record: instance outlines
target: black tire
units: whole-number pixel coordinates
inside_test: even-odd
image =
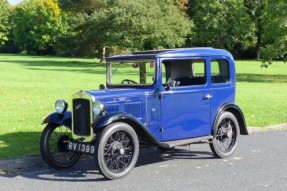
[[[48,124],[42,133],[40,140],[40,150],[43,160],[51,167],[56,169],[63,168],[67,168],[72,166],[80,159],[81,155],[82,154],[78,153],[67,151],[67,143],[64,141],[72,139],[71,135],[71,131],[65,127],[57,124]]]
[[[228,112],[223,112],[219,118],[213,132],[213,136],[212,143],[210,143],[210,147],[212,151],[217,157],[222,158],[226,158],[232,155],[236,149],[239,139],[239,127],[238,122],[236,118],[232,113]]]
[[[121,122],[116,122],[118,123],[113,123],[107,126],[103,131],[100,136],[96,141],[96,155],[95,159],[98,169],[102,175],[109,179],[117,179],[121,178],[125,176],[132,170],[136,163],[138,158],[139,150],[139,143],[137,135],[133,128],[129,125]]]

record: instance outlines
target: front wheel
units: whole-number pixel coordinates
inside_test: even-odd
[[[67,150],[67,142],[72,139],[71,135],[71,131],[65,127],[55,124],[48,124],[42,133],[40,140],[40,148],[41,154],[44,160],[47,164],[53,168],[67,168],[73,166],[79,159],[81,155],[80,153],[72,152]]]
[[[237,145],[239,138],[239,127],[238,122],[236,118],[232,113],[228,112],[223,112],[221,116],[219,118],[215,127],[213,134],[213,139],[211,144],[210,142],[210,147],[212,151],[217,157],[224,158],[231,156],[234,152],[237,146]]]
[[[109,125],[105,128],[96,142],[96,148],[97,156],[95,157],[96,163],[100,172],[108,179],[116,179],[121,178],[127,175],[133,168],[136,164],[139,152],[139,144],[137,135],[132,127],[125,123],[120,122],[114,123]]]

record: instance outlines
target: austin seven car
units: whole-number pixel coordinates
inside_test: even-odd
[[[43,121],[46,126],[43,131],[40,140],[40,151],[45,162],[50,166],[58,169],[71,167],[79,160],[82,154],[92,155],[100,173],[108,179],[117,179],[126,176],[133,168],[137,162],[140,149],[150,147],[158,148],[164,151],[180,146],[196,143],[207,143],[215,157],[226,158],[233,154],[238,144],[240,135],[248,135],[243,112],[235,103],[236,83],[235,63],[232,54],[225,50],[210,48],[180,48],[176,49],[155,50],[136,52],[106,57],[106,83],[100,85],[98,90],[82,90],[71,96],[70,108],[65,100],[60,99],[55,102],[55,112],[48,115]]]

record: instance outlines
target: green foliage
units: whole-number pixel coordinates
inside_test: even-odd
[[[172,1],[166,0],[155,1],[153,0],[140,1],[128,0],[106,0],[108,6],[93,12],[92,14],[86,17],[87,21],[81,28],[81,35],[85,41],[84,45],[89,47],[93,46],[100,50],[103,47],[115,47],[144,50],[143,49],[171,48],[184,45],[186,35],[190,32],[191,24],[187,17],[174,5]]]
[[[281,58],[286,59],[287,57],[287,1],[285,0],[277,0],[276,2],[274,1],[270,1],[267,5],[265,9],[265,14],[263,14],[263,18],[262,20],[264,28],[263,27],[262,36],[262,42],[263,42],[262,46],[260,50],[260,55],[264,62],[263,66],[267,66],[266,61],[270,64],[273,59],[276,59]]]
[[[193,32],[190,41],[191,45],[200,46],[208,46],[226,49],[231,51],[235,54],[240,53],[247,43],[252,40],[252,36],[254,27],[247,13],[246,9],[243,5],[242,1],[232,0],[227,0],[223,1],[217,0],[205,0],[199,1],[193,0],[190,5],[191,7],[190,14],[192,17],[194,24]]]
[[[90,14],[95,11],[98,10],[103,9],[108,7],[107,1],[105,0],[59,0],[59,3],[62,10],[75,13],[81,13]]]
[[[57,0],[25,0],[18,5],[17,5],[13,19],[14,30],[15,40],[15,44],[32,54],[53,54],[55,46],[59,37],[65,33],[67,27],[66,27],[64,22],[62,22],[61,11],[58,6]]]
[[[90,52],[85,50],[87,49],[83,49],[80,47],[84,46],[82,42],[82,38],[78,35],[79,33],[77,29],[77,27],[85,22],[85,18],[84,18],[83,14],[78,14],[71,12],[62,12],[62,21],[67,27],[65,31],[65,35],[60,36],[57,38],[57,42],[56,51],[57,55],[72,56],[87,56]]]
[[[273,59],[286,59],[287,31],[287,0],[278,0],[274,1],[268,0],[262,0],[258,1],[250,0],[245,0],[244,5],[248,8],[248,12],[254,23],[256,27],[256,32],[255,34],[256,42],[255,46],[256,50],[258,59],[263,58],[263,66],[267,68],[269,63],[270,65]]]
[[[10,28],[9,19],[11,11],[11,7],[9,5],[7,0],[0,0],[0,46],[5,44],[9,39],[8,37],[9,35]]]
[[[60,8],[64,11],[63,18],[64,22],[68,25],[68,29],[66,35],[59,38],[59,46],[57,46],[57,54],[61,55],[70,56],[92,56],[94,57],[97,53],[99,48],[93,39],[87,39],[89,25],[87,23],[88,18],[90,17],[92,13],[96,11],[100,11],[108,8],[107,0],[59,0]]]
[[[226,49],[232,52],[236,58],[255,58],[262,59],[266,68],[273,59],[286,59],[287,29],[287,0],[181,0],[147,0],[143,1],[137,0],[25,0],[16,6],[15,10],[8,5],[7,0],[0,0],[0,51],[16,50],[14,44],[22,50],[35,54],[52,54],[78,56],[95,56],[112,54],[135,50],[169,48],[187,46],[207,46]]]

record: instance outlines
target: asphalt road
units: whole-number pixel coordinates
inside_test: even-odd
[[[181,147],[171,151],[165,152],[155,149],[143,149],[140,153],[139,159],[137,165],[129,175],[123,179],[111,181],[104,179],[98,172],[92,159],[83,160],[73,167],[65,170],[54,170],[46,166],[43,166],[31,169],[26,169],[18,173],[0,174],[0,191],[18,190],[25,191],[53,190],[57,191],[70,190],[84,191],[91,190],[95,191],[102,190],[122,190],[126,191],[141,190],[220,190],[258,190],[262,191],[266,190],[287,191],[287,131],[270,132],[260,132],[247,136],[241,136],[240,140],[236,153],[228,159],[216,159],[212,154],[207,144],[201,145],[193,145],[190,147]]]

